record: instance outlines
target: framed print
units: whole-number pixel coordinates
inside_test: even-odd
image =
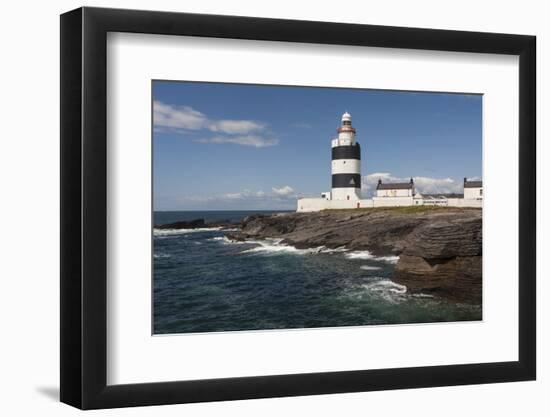
[[[536,374],[535,259],[535,38],[531,36],[129,10],[82,8],[61,15],[61,401],[85,409],[533,380]]]

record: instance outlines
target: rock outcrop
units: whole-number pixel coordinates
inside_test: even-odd
[[[406,285],[409,291],[436,294],[458,301],[476,304],[481,303],[482,265],[482,217],[480,209],[413,207],[354,210],[330,210],[314,213],[287,213],[271,215],[254,215],[243,220],[240,232],[232,233],[229,237],[239,240],[265,238],[282,238],[284,242],[300,248],[324,246],[330,248],[345,247],[351,250],[367,250],[376,255],[399,255],[393,278],[396,282]]]
[[[196,219],[189,221],[180,221],[172,223],[153,226],[157,229],[165,230],[168,229],[192,229],[206,227],[205,219]]]
[[[477,304],[481,303],[482,251],[482,235],[481,214],[479,210],[479,216],[441,220],[423,224],[417,228],[407,237],[404,248],[394,272],[394,280],[407,286],[410,291],[416,291],[436,293],[461,301],[470,301]]]
[[[236,223],[229,220],[225,220],[205,221],[203,218],[197,219],[186,221],[179,221],[167,224],[155,225],[154,228],[162,230],[171,229],[176,229],[174,230],[183,229],[210,228],[218,227],[223,229],[224,228],[233,228],[240,225]]]

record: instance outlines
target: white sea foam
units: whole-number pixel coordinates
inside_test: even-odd
[[[288,244],[282,243],[283,239],[273,238],[267,238],[263,240],[257,240],[249,239],[242,241],[234,240],[230,239],[226,236],[211,237],[207,240],[213,241],[217,241],[223,244],[244,244],[255,245],[257,246],[240,252],[246,254],[254,253],[275,254],[295,254],[299,255],[318,254],[328,254],[343,253],[348,259],[366,259],[378,261],[382,261],[392,263],[396,263],[399,258],[398,256],[374,256],[368,251],[351,251],[343,246],[336,248],[328,248],[324,246],[320,246],[312,248],[300,249]],[[361,269],[368,269],[377,270],[382,268],[373,266],[371,267],[367,266]]]
[[[364,288],[377,292],[388,292],[398,294],[405,294],[408,288],[404,285],[398,284],[390,280],[386,279],[382,279],[370,283],[364,284]]]
[[[368,282],[360,285],[351,285],[343,294],[344,297],[362,300],[375,298],[381,298],[390,303],[394,304],[402,302],[406,300],[408,296],[406,286],[398,284],[386,278],[380,277],[372,277]]]
[[[243,251],[240,253],[253,253],[276,254],[291,254],[302,255],[320,253],[325,247],[310,248],[306,249],[298,249],[293,246],[281,243],[282,239],[267,239],[263,241],[246,241],[249,243],[257,244],[258,246]]]
[[[206,240],[211,241],[215,241],[219,242],[223,244],[245,244],[248,242],[244,241],[231,240],[226,236],[216,236],[218,237],[213,237]]]
[[[332,249],[330,248],[325,248],[324,246],[320,247],[322,248],[321,253],[338,253],[347,252],[350,250],[343,246],[336,248]]]
[[[178,235],[202,232],[217,231],[221,230],[221,227],[214,227],[212,228],[205,228],[183,229],[154,229],[154,236],[163,236]]]
[[[281,243],[283,239],[272,238],[268,238],[264,240],[255,240],[249,239],[244,241],[232,240],[225,236],[218,237],[214,237],[207,240],[219,242],[223,244],[252,245],[258,245],[256,246],[245,250],[239,253],[247,254],[252,253],[260,253],[271,254],[284,253],[301,254],[318,253],[323,247],[308,249],[298,249],[293,246]]]
[[[171,255],[163,253],[160,253],[156,254],[156,253],[152,256],[155,258],[167,258],[171,257]]]
[[[345,254],[344,256],[349,259],[371,260],[380,261],[391,263],[395,263],[399,260],[399,256],[376,256],[372,254],[368,251],[353,251]]]
[[[360,266],[360,269],[365,270],[378,270],[382,269],[381,267],[368,265],[364,265]]]
[[[435,298],[434,295],[430,294],[420,293],[416,293],[418,294],[412,294],[411,296],[415,298],[426,298],[430,299]]]
[[[282,243],[282,239],[268,238],[264,240],[248,240],[245,242],[238,242],[241,243],[257,244],[259,246],[252,248],[246,250],[240,253],[247,253],[286,254],[306,255],[315,254],[324,254],[341,253],[349,251],[344,247],[332,248],[328,248],[324,246],[320,246],[312,248],[300,249],[288,244]]]
[[[404,300],[407,290],[406,286],[398,284],[390,280],[386,279],[381,279],[376,281],[368,283],[363,285],[363,288],[372,294],[380,297],[391,303],[398,303]]]

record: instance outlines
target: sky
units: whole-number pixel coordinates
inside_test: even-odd
[[[414,179],[417,190],[422,193],[462,193],[463,178],[482,178],[482,95],[334,88],[299,87],[217,83],[153,81],[153,174],[155,210],[268,210],[295,209],[297,197],[319,195],[331,188],[331,139],[337,136],[336,130],[345,111],[351,113],[361,151],[362,194],[365,198],[371,195],[379,178],[386,182]]]

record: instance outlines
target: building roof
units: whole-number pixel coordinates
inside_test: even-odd
[[[469,181],[465,179],[464,180],[464,188],[481,188],[482,186],[482,181]]]
[[[378,183],[376,190],[393,190],[412,189],[414,185],[412,181],[404,183],[382,183],[380,179]]]

